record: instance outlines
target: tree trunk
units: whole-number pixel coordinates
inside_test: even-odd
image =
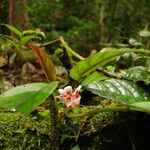
[[[17,27],[22,29],[26,29],[29,28],[29,21],[27,9],[28,0],[9,0],[8,3],[9,1],[8,8],[8,22],[9,24]]]

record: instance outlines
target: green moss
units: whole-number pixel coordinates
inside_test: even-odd
[[[0,113],[0,149],[7,150],[15,150],[34,149],[42,149],[44,150],[49,149],[49,113],[47,112],[43,112],[45,113],[41,113],[37,116],[29,117],[25,117],[24,115],[17,113]]]
[[[0,115],[0,149],[7,150],[25,150],[23,149],[30,150],[46,150],[50,148],[49,140],[51,135],[50,130],[50,124],[49,111],[44,111],[46,112],[40,112],[33,115],[33,114],[27,117],[22,114],[18,113],[7,113],[1,112]],[[113,118],[112,113],[100,113],[91,117],[76,118],[72,119],[62,118],[59,125],[60,129],[61,137],[61,144],[63,145],[69,140],[70,145],[66,145],[68,149],[72,147],[77,142],[81,142],[79,137],[85,136],[89,136],[94,133],[101,130],[105,125],[113,123],[113,119],[109,118]],[[80,109],[76,111],[76,113],[80,113]]]

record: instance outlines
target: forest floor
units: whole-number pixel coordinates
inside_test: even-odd
[[[3,66],[0,70],[1,74],[1,90],[2,92],[9,89],[9,88],[24,84],[36,82],[47,82],[46,79],[45,75],[43,71],[37,64],[33,64],[29,62],[24,63],[23,65],[19,65],[14,67]]]

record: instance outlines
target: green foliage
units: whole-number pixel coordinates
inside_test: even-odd
[[[76,81],[76,82],[72,82],[69,77],[67,83],[72,83],[75,87],[78,81],[82,85],[82,89],[84,92],[84,86],[90,91],[98,95],[97,97],[101,99],[102,96],[105,100],[110,99],[115,101],[115,105],[103,106],[100,101],[98,106],[92,106],[83,107],[74,117],[75,110],[70,113],[74,114],[69,118],[94,115],[104,111],[136,110],[150,113],[150,96],[148,92],[150,80],[150,72],[148,67],[150,62],[149,51],[141,48],[149,48],[149,39],[150,35],[149,26],[149,10],[150,2],[146,1],[134,0],[131,1],[127,0],[120,1],[116,0],[108,1],[96,0],[92,1],[74,0],[71,1],[67,0],[52,0],[51,2],[48,0],[43,1],[39,0],[31,0],[28,8],[31,26],[40,28],[46,32],[48,36],[47,40],[53,40],[61,35],[63,35],[69,41],[71,46],[87,56],[91,49],[99,49],[104,46],[124,47],[124,49],[111,48],[107,50],[103,50],[96,54],[88,57],[84,60],[84,58],[73,51],[67,44],[57,40],[55,40],[61,43],[57,48],[62,50],[61,56],[65,50],[69,57],[66,57],[66,63],[69,59],[69,65],[75,64],[73,68],[70,71],[70,77]],[[27,115],[38,107],[48,96],[54,92],[58,84],[56,81],[49,84],[42,83],[22,85],[14,88],[4,93],[0,97],[0,107],[13,111],[14,110],[22,112]],[[2,24],[2,28],[7,28],[16,36],[9,36],[5,34],[0,34],[0,51],[13,50],[8,54],[10,57],[8,61],[9,63],[19,56],[22,58],[25,48],[25,44],[32,40],[37,40],[44,36],[45,39],[45,34],[39,30],[25,30],[23,31],[7,24]],[[55,66],[51,62],[48,56],[44,53],[40,55],[39,50],[36,54],[38,55],[42,66],[50,80],[55,80]],[[57,112],[55,109],[55,104],[51,103],[52,124],[57,121]],[[76,64],[72,56],[82,60]],[[95,103],[91,102],[94,98],[90,97],[90,102],[94,105]],[[94,130],[93,124],[90,124],[92,129],[94,133]],[[0,67],[5,65],[7,63],[3,63]],[[83,106],[85,100],[83,96]],[[0,10],[2,9],[3,5],[0,6]],[[54,132],[57,130],[55,125]],[[51,41],[48,47],[51,47]],[[59,118],[65,122],[65,119]],[[130,48],[138,48],[136,49],[128,49]],[[54,74],[54,78],[50,76]],[[108,79],[110,78],[118,78],[116,79]],[[142,18],[139,22],[139,17]],[[77,135],[82,131],[82,128]],[[146,56],[142,54],[149,54]]]
[[[146,29],[148,32],[149,20],[150,22],[149,11],[150,3],[146,0],[140,1],[142,0],[124,0],[120,1],[116,0],[109,1],[99,0],[88,1],[78,0],[74,0],[70,1],[66,0],[45,0],[42,2],[39,0],[30,0],[28,9],[30,16],[30,21],[32,26],[40,28],[44,30],[48,33],[48,39],[52,39],[57,37],[60,35],[65,37],[69,43],[72,48],[77,50],[82,53],[85,53],[82,51],[95,48],[98,49],[101,47],[101,44],[109,42],[113,44],[117,44],[120,48],[122,44],[128,45],[130,38],[133,38],[140,43],[143,43],[140,40],[140,36],[138,36],[138,32],[145,28],[146,25],[148,28]]]
[[[123,80],[111,79],[109,80],[108,80],[97,82],[89,83],[91,84],[87,85],[87,90],[91,91],[93,93],[106,98],[109,99],[115,100],[121,102],[122,104],[126,104],[130,106],[130,104],[135,107],[146,109],[146,111],[150,112],[149,106],[147,106],[146,108],[146,104],[148,104],[149,105],[150,101],[150,95],[147,91],[143,89],[139,86],[131,82]],[[141,106],[139,105],[142,104]],[[135,106],[134,104],[135,102]],[[146,103],[145,102],[146,100]],[[141,102],[143,103],[140,103]]]
[[[131,67],[140,66],[149,67],[150,65],[150,58],[148,53],[148,55],[144,55],[136,53],[136,54],[132,52],[128,53],[126,53],[121,56],[117,58],[117,60],[115,64],[116,69],[126,69]]]
[[[1,35],[2,39],[4,37],[6,39],[8,38],[9,40],[11,39],[14,44],[15,42],[16,47],[17,47],[19,46],[17,45],[22,46],[28,42],[33,39],[40,39],[41,37],[41,35],[45,37],[45,34],[43,32],[36,30],[38,31],[32,30],[26,30],[22,31],[13,26],[6,24],[0,24],[8,28],[11,32],[15,33],[18,37],[19,38],[11,37],[11,36],[9,37],[10,36]]]
[[[128,52],[132,52],[141,53],[141,56],[145,56],[142,54],[149,54],[149,50],[137,49],[112,49],[108,50],[103,50],[97,54],[93,55],[78,63],[71,69],[70,76],[76,80],[80,80],[85,89],[99,96],[99,98],[104,97],[104,101],[108,101],[107,99],[116,101],[114,102],[102,105],[100,101],[98,106],[87,106],[75,109],[72,111],[66,111],[67,118],[78,118],[88,116],[96,116],[99,114],[101,117],[105,111],[126,111],[133,110],[145,112],[150,113],[150,95],[145,88],[133,82],[124,80],[116,79],[107,79],[110,78],[115,77],[119,78],[115,68],[116,60],[119,56]],[[12,111],[16,110],[21,112],[27,115],[34,110],[51,94],[53,93],[59,83],[56,81],[49,84],[43,83],[29,84],[16,87],[4,93],[0,97],[0,106],[4,108]],[[51,125],[56,129],[57,123],[57,112],[56,108],[55,101],[49,101],[55,103],[50,103],[51,117]],[[46,74],[51,71],[51,67],[49,67],[48,62],[45,58],[46,53],[40,55],[41,50],[39,48],[35,55],[42,56],[41,65],[46,65]],[[141,69],[140,73],[138,75],[138,79],[144,81],[145,75],[148,77],[150,76],[145,68],[137,67]],[[78,119],[76,120],[71,120],[74,126],[69,127],[69,133],[81,126],[77,123]],[[133,81],[135,80],[133,77],[134,75],[135,77],[133,68],[130,68],[128,71],[119,69],[120,72],[125,72],[129,75],[131,73]],[[88,127],[90,130],[89,134],[98,130],[94,128],[93,124],[88,122]],[[72,49],[68,52],[79,59],[85,59],[76,53]],[[59,121],[66,127],[66,118],[61,117]],[[66,138],[66,128],[62,137],[61,141],[64,142]],[[60,133],[55,130],[51,130],[51,136],[57,133],[58,137]],[[67,44],[60,38],[61,46]],[[104,72],[103,69],[98,67],[105,67],[106,69]],[[78,133],[76,139],[80,133],[80,128]],[[96,72],[97,68],[101,73]],[[123,78],[128,78],[121,74]],[[146,82],[149,83],[149,78],[148,78]],[[147,72],[146,74],[143,75],[143,72]],[[64,46],[67,50],[68,46]],[[82,80],[86,75],[86,77],[82,82]],[[36,46],[34,50],[37,50]],[[92,97],[90,99],[92,102]],[[74,132],[72,133],[76,136]]]
[[[134,38],[130,38],[129,40],[129,44],[134,47],[143,47],[143,44],[135,39]]]
[[[150,115],[150,101],[143,101],[139,102],[136,102],[129,105],[132,106],[136,108],[138,109],[136,110],[138,110],[149,113]]]
[[[136,66],[138,67],[133,67],[127,70],[124,76],[124,78],[129,80],[136,81],[143,81],[147,84],[149,84],[150,82],[150,71],[147,69],[141,66]]]
[[[6,24],[1,24],[1,26],[3,26],[10,30],[15,36],[11,35],[13,36],[9,35],[10,36],[1,33],[0,35],[0,39],[4,42],[0,43],[0,45],[1,49],[0,49],[3,53],[7,51],[8,55],[10,52],[10,57],[9,64],[10,66],[16,62],[17,58],[19,62],[20,62],[26,59],[27,53],[33,58],[33,56],[30,52],[25,46],[29,41],[34,40],[41,39],[41,37],[44,37],[45,39],[45,34],[39,30],[23,30],[25,31],[20,30],[13,26]],[[13,51],[13,55],[12,53]]]
[[[19,111],[27,115],[32,111],[36,109],[38,105],[39,105],[47,99],[49,95],[53,93],[58,84],[59,83],[55,81],[50,84],[42,83],[35,83],[18,86],[11,89],[7,91],[0,96],[0,107],[11,110],[12,111]]]
[[[104,80],[109,78],[109,77],[100,72],[94,72],[92,73],[88,76],[82,81],[82,86],[84,86],[88,84],[93,81],[99,81]]]
[[[52,0],[50,3],[49,0],[44,0],[46,1],[42,2],[39,0],[33,0],[30,2],[29,9],[29,13],[31,16],[30,21],[33,26],[36,27],[40,28],[44,30],[48,33],[48,38],[49,40],[53,40],[59,36],[60,35],[65,37],[70,44],[73,49],[79,49],[86,47],[86,45],[94,45],[91,43],[98,42],[99,38],[99,32],[97,32],[99,29],[99,25],[97,24],[98,18],[94,9],[95,5],[95,1],[87,2],[89,3],[87,6],[86,2],[82,1],[83,0],[75,1],[76,0],[70,1],[58,1]],[[93,32],[95,32],[96,37],[93,38]]]
[[[103,67],[104,66],[108,63],[114,60],[119,56],[125,53],[130,52],[138,52],[149,53],[149,51],[140,50],[136,49],[138,50],[130,49],[112,49],[108,50],[104,50],[96,54],[89,57],[82,61],[81,61],[74,66],[70,71],[70,75],[73,79],[78,80],[84,76],[89,74],[89,73],[93,71],[99,67]]]
[[[142,37],[150,37],[150,31],[145,30],[141,30],[141,32],[140,30],[138,34]]]
[[[106,98],[110,99],[117,100],[125,104],[128,104],[141,101],[148,101],[150,97],[150,95],[139,86],[128,81],[115,79],[110,79],[108,80],[102,81],[90,83],[87,87],[86,89],[87,89],[95,94],[97,94]]]
[[[22,35],[21,31],[16,28],[13,26],[6,24],[0,24],[3,25],[9,29],[9,30],[13,32],[20,37],[22,36]]]

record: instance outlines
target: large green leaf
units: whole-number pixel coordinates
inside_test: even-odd
[[[93,72],[93,73],[86,77],[83,81],[81,85],[84,86],[92,82],[93,81],[99,81],[104,80],[109,78],[109,77],[100,72]]]
[[[78,63],[71,69],[70,74],[70,75],[73,79],[78,80],[84,76],[88,75],[89,73],[93,71],[99,67],[101,67],[114,60],[119,56],[127,52],[137,52],[146,53],[150,53],[149,51],[144,50],[128,49],[112,49],[108,50],[104,50],[99,53],[98,53],[87,58],[85,60],[81,61]]]
[[[39,105],[46,100],[49,95],[54,91],[58,84],[58,82],[56,81],[53,82],[49,84],[45,83],[34,83],[23,85],[16,87],[13,88],[7,91],[0,96],[0,107],[11,110],[14,110],[19,111],[27,115],[32,111],[37,108],[38,104]]]
[[[116,100],[124,104],[129,104],[137,102],[146,101],[150,101],[150,97],[149,93],[144,90],[139,86],[131,82],[123,80],[114,79],[111,79],[107,80],[98,82],[94,82],[88,85],[86,88],[93,93],[98,95],[109,99]]]
[[[147,69],[141,66],[137,66],[139,67],[134,67],[127,70],[125,76],[124,74],[124,78],[129,79],[127,80],[139,81],[143,81],[147,84],[149,84],[150,82],[150,71]]]

